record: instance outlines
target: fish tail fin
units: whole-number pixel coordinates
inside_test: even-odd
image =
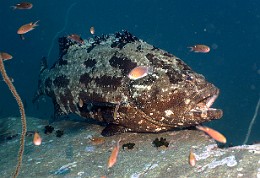
[[[193,47],[186,47],[190,49],[190,52],[194,51]]]
[[[117,143],[118,148],[119,146],[119,145],[122,139],[120,138],[122,137],[120,137]]]
[[[41,64],[40,69],[40,74],[48,68],[47,59],[45,56],[43,57],[42,57],[41,62],[40,66]]]
[[[34,28],[35,26],[39,26],[38,22],[41,20],[37,20],[35,23],[33,23]]]
[[[23,34],[18,35],[20,36],[21,40],[25,40],[25,38]]]
[[[9,7],[13,9],[11,10],[16,10],[18,8],[15,6],[11,6]]]
[[[198,125],[197,124],[196,129],[203,131],[204,131],[204,127],[200,125]]]

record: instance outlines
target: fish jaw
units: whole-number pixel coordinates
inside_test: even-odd
[[[210,84],[206,87],[206,88],[196,94],[193,101],[192,100],[193,96],[192,98],[187,97],[187,99],[183,101],[186,105],[186,110],[182,113],[185,113],[180,117],[173,117],[169,116],[169,114],[167,116],[167,112],[165,112],[165,122],[170,125],[173,124],[175,128],[176,127],[187,127],[196,125],[213,120],[218,119],[220,119],[223,115],[223,111],[220,109],[213,108],[211,107],[217,98],[219,94],[219,89],[217,89],[214,85]],[[187,100],[191,102],[188,104]],[[169,110],[167,110],[168,112],[169,113]]]
[[[213,84],[207,83],[206,87],[198,92],[193,102],[190,106],[192,109],[186,111],[180,123],[185,123],[185,126],[191,126],[195,125],[212,120],[216,119],[220,119],[223,115],[223,114],[222,110],[214,108],[211,108],[211,107],[217,98],[219,94],[219,89],[214,86]],[[195,108],[194,106],[195,103]]]

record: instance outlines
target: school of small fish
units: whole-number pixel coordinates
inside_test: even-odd
[[[132,80],[137,80],[147,76],[153,73],[153,69],[148,66],[138,66],[131,70],[127,77]],[[222,143],[226,143],[226,139],[224,135],[215,130],[208,127],[202,126],[196,126],[197,129],[204,132],[211,137],[217,141]],[[38,25],[39,19],[35,22],[31,22],[23,25],[18,28],[17,33],[23,41],[25,39],[23,35],[35,29]],[[108,169],[113,167],[116,163],[120,148],[119,144],[120,146],[121,137],[117,142],[111,153],[110,157],[108,158],[107,167]],[[206,45],[201,44],[197,44],[189,47],[191,52],[200,53],[206,53],[210,52],[210,47]],[[28,10],[33,8],[33,4],[29,2],[20,2],[10,7],[14,10]],[[71,34],[66,37],[74,42],[76,42],[80,44],[84,44],[84,40],[77,34]],[[33,144],[37,146],[41,145],[42,139],[38,132],[34,132],[33,137]],[[55,172],[55,175],[60,174],[71,167],[75,166],[76,162],[72,163],[64,166],[62,166],[59,170]],[[91,141],[93,145],[97,145],[101,144],[105,141],[103,137],[92,137]],[[196,159],[195,155],[192,150],[190,150],[189,157],[189,164],[193,167],[196,163]],[[0,58],[3,60],[8,60],[13,58],[13,56],[6,52],[0,52]],[[89,30],[90,34],[95,35],[95,29],[92,25]],[[83,103],[82,99],[79,99],[79,107],[83,107]],[[114,116],[116,119],[118,106],[117,106],[114,113]]]

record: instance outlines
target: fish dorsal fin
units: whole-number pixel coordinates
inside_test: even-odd
[[[47,58],[46,57],[42,57],[41,62],[40,72],[41,74],[44,70],[48,68],[47,62]]]

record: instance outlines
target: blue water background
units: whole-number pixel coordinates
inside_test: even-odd
[[[94,26],[96,30],[96,35],[112,33],[126,29],[138,37],[181,58],[197,72],[202,74],[211,82],[220,88],[220,95],[213,106],[224,110],[223,119],[206,124],[227,135],[228,143],[235,145],[240,144],[244,141],[248,126],[253,116],[260,92],[260,1],[255,0],[241,1],[229,0],[211,1],[199,0],[191,1],[179,0],[175,1],[167,0],[122,0],[106,1],[97,0],[93,1],[81,0],[74,1],[64,0],[56,1],[52,0],[36,1],[31,1],[35,6],[30,10],[13,10],[8,6],[15,5],[18,1],[11,0],[1,2],[0,11],[0,51],[6,51],[15,57],[11,60],[5,62],[7,72],[14,80],[14,84],[26,105],[26,115],[45,119],[49,119],[53,114],[53,108],[50,99],[42,100],[39,105],[33,105],[31,101],[36,90],[41,57],[50,53],[48,60],[50,66],[58,58],[58,44],[56,38],[51,52],[50,47],[54,37],[60,31],[59,36],[75,33],[80,34],[84,38],[90,38],[89,27]],[[20,115],[16,104],[4,82],[0,82],[0,114],[1,118]],[[16,32],[21,25],[39,20],[39,25],[36,29],[25,35],[26,40],[21,40]],[[199,43],[211,46],[211,51],[207,54],[190,53],[187,47]],[[260,140],[260,112],[252,129],[248,144]]]

